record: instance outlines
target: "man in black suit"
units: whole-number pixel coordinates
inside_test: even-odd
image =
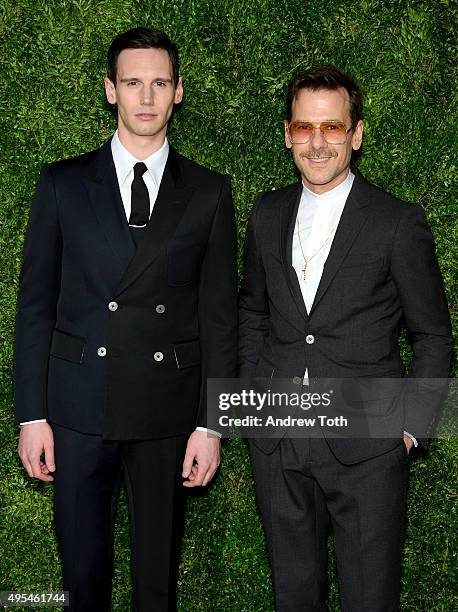
[[[166,131],[173,109],[183,98],[176,45],[161,31],[138,28],[116,36],[108,52],[108,76],[105,80],[106,100],[117,108],[118,128],[113,138],[98,150],[44,166],[27,229],[18,301],[15,358],[15,417],[21,425],[19,453],[29,476],[55,483],[55,525],[62,559],[64,589],[70,591],[70,610],[101,612],[110,608],[113,555],[113,528],[120,473],[124,470],[130,506],[135,610],[175,610],[177,555],[183,516],[183,487],[206,486],[219,466],[220,439],[206,428],[206,377],[233,377],[236,365],[236,255],[235,222],[228,179],[179,155],[167,142]]]
[[[407,329],[413,353],[409,376],[416,378],[447,378],[451,353],[450,321],[433,240],[421,207],[400,201],[367,182],[350,163],[352,153],[361,147],[363,132],[361,93],[354,80],[333,66],[321,66],[302,74],[292,81],[288,90],[285,140],[302,179],[300,183],[259,196],[247,229],[244,280],[240,296],[240,373],[242,377],[285,378],[300,386],[322,378],[397,378],[405,376],[397,341],[402,322]],[[299,439],[290,433],[276,439],[254,439],[250,445],[257,496],[266,534],[273,575],[277,612],[325,611],[327,591],[326,545],[329,524],[333,528],[342,611],[347,612],[391,612],[398,611],[408,452],[413,444],[417,445],[436,415],[438,401],[423,402],[421,393],[408,392],[402,399],[394,398],[404,414],[398,437],[337,439],[324,430],[318,436]]]

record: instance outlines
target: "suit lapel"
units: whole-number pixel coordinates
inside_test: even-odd
[[[355,240],[362,229],[368,217],[368,209],[366,208],[369,202],[369,197],[365,188],[365,181],[358,171],[352,168],[352,170],[355,174],[354,182],[343,211],[336,231],[328,257],[324,266],[323,272],[310,313],[310,316],[323,297],[333,279],[343,262]]]
[[[308,321],[308,316],[297,276],[292,264],[292,249],[293,237],[297,214],[301,198],[302,190],[302,185],[300,182],[291,192],[290,196],[281,208],[280,213],[280,223],[281,245],[282,260],[285,274],[289,288],[300,315],[306,321]]]
[[[111,141],[109,141],[98,151],[94,166],[94,174],[85,180],[91,205],[119,268],[119,277],[124,272],[135,252],[135,246],[131,237],[124,210],[111,151]]]
[[[184,183],[178,157],[175,151],[170,147],[168,159],[164,171],[159,191],[147,229],[116,290],[116,295],[122,294],[151,264],[165,246],[173,234],[186,208],[186,204],[191,196],[193,190]]]

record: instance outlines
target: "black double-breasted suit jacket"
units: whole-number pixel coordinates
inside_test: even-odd
[[[447,378],[449,370],[452,344],[449,314],[431,233],[421,207],[402,202],[371,184],[355,169],[356,176],[341,217],[310,312],[306,310],[295,270],[292,266],[292,246],[294,227],[303,185],[298,184],[262,194],[257,201],[248,226],[245,249],[245,274],[240,296],[240,323],[239,346],[240,373],[242,377],[292,378],[301,381],[306,369],[310,378],[399,378],[405,375],[398,341],[402,325],[406,326],[413,353],[409,376],[417,378]],[[396,399],[402,412],[401,437],[403,428],[413,435],[424,436],[436,418],[440,394],[407,393]],[[386,452],[399,443],[399,439],[328,439],[328,443],[341,462],[352,463]],[[257,439],[255,443],[268,453],[274,449],[278,439]]]
[[[102,434],[109,439],[148,439],[183,434],[206,422],[205,378],[234,376],[236,365],[236,235],[229,180],[183,157],[171,147],[150,222],[137,249],[132,239],[121,199],[109,141],[97,151],[45,166],[32,207],[26,236],[17,310],[15,360],[15,417],[18,422],[46,418],[51,422],[86,433]]]

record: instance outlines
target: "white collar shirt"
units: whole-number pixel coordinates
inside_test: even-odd
[[[302,192],[294,230],[292,248],[292,265],[295,270],[307,312],[310,313],[321,278],[326,260],[329,254],[338,224],[354,180],[354,174],[350,171],[347,178],[336,187],[329,191],[319,195],[314,193],[304,186]],[[304,267],[307,267],[304,280]]]
[[[149,157],[143,160],[139,160],[132,155],[122,144],[119,138],[118,131],[116,131],[111,141],[111,149],[120,191],[121,196],[127,220],[129,220],[131,211],[131,187],[134,176],[133,169],[136,163],[141,161],[146,164],[147,170],[142,176],[148,191],[150,206],[150,216],[151,216],[158,193],[169,152],[169,144],[167,138],[165,138],[163,145]]]

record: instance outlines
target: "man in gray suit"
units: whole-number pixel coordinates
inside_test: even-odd
[[[407,327],[413,353],[409,376],[416,378],[447,378],[452,344],[448,310],[432,237],[421,206],[404,203],[370,184],[350,163],[353,152],[360,150],[363,136],[362,101],[360,90],[354,80],[333,66],[319,66],[293,79],[288,90],[285,140],[302,180],[296,184],[260,195],[252,214],[246,236],[245,275],[240,297],[240,373],[242,377],[288,378],[299,384],[313,378],[402,378],[405,373],[397,342],[402,323]],[[298,439],[288,435],[272,440],[254,439],[250,446],[259,507],[262,515],[272,568],[277,612],[327,611],[327,537],[329,525],[333,527],[342,610],[346,612],[393,612],[399,608],[400,573],[409,451],[413,445],[428,445],[424,433],[437,414],[438,401],[421,405],[421,396],[410,393],[402,399],[403,422],[398,437],[343,439],[328,437],[326,432],[316,438]]]

